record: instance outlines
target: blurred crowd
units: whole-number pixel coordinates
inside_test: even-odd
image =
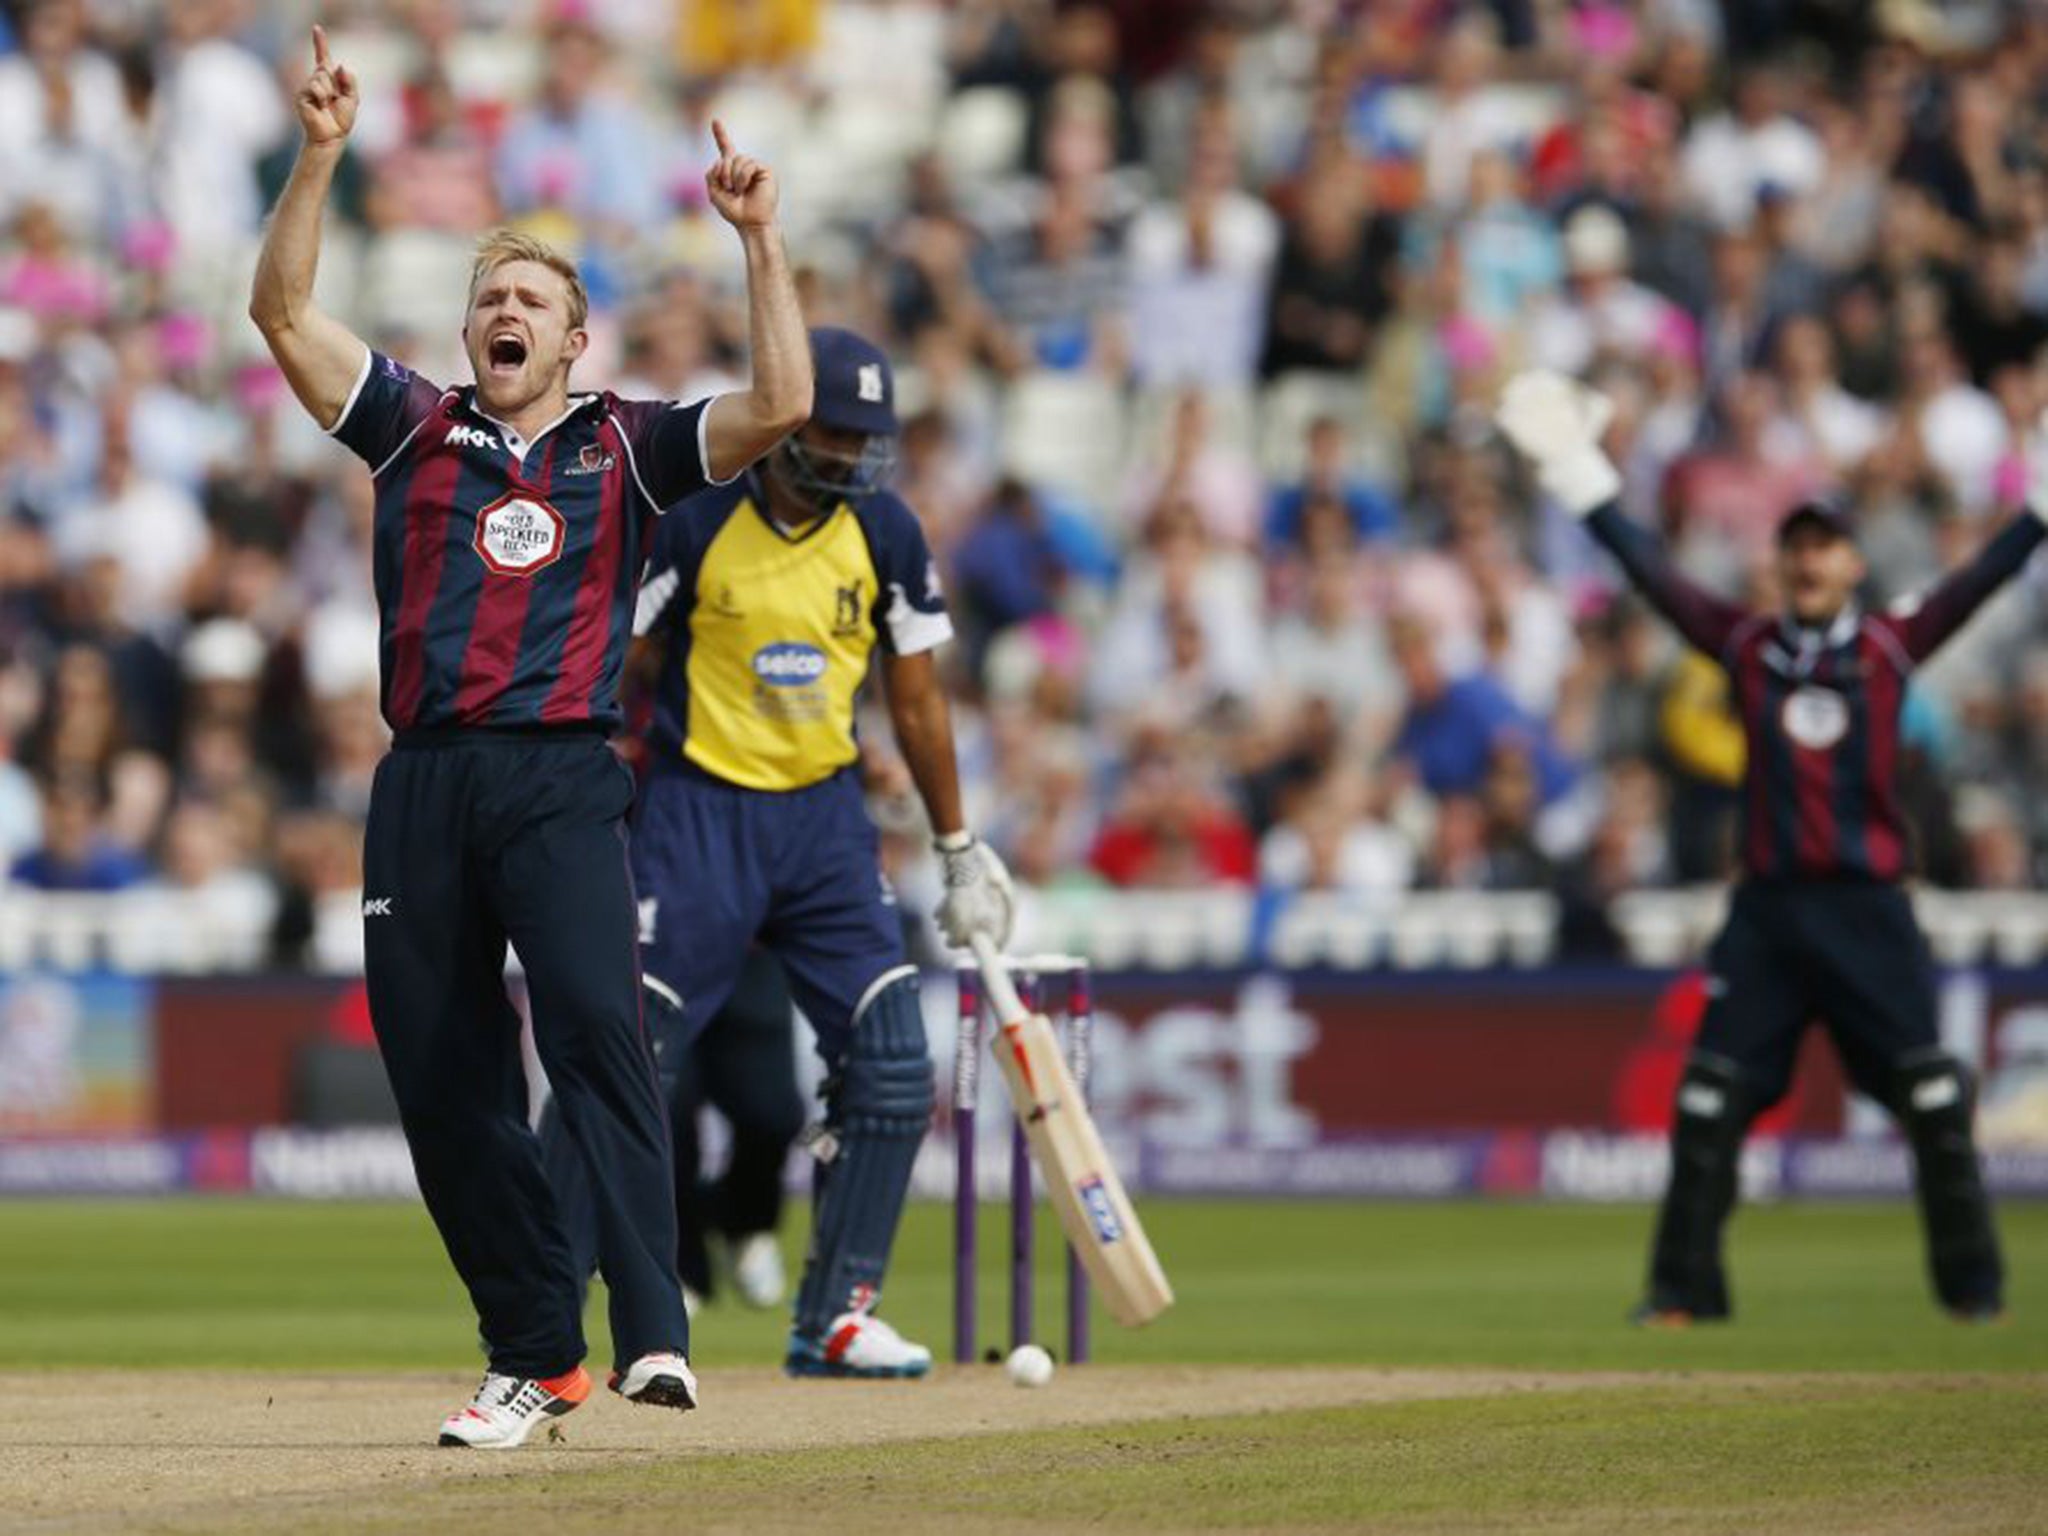
[[[1904,600],[2015,512],[2048,379],[2048,6],[1992,0],[1491,0],[335,0],[320,12],[365,95],[323,250],[322,300],[383,350],[459,383],[458,316],[474,234],[503,219],[558,241],[585,263],[594,309],[581,386],[694,398],[745,373],[738,247],[703,205],[711,116],[777,169],[809,315],[883,339],[899,363],[905,427],[896,484],[927,525],[964,634],[951,657],[972,816],[1030,886],[1258,887],[1392,901],[1411,888],[1559,890],[1572,948],[1598,952],[1616,892],[1721,876],[1743,746],[1718,673],[1631,600],[1569,519],[1533,496],[1488,420],[1500,381],[1529,363],[1574,371],[1613,395],[1626,502],[1701,580],[1772,603],[1771,527],[1794,498],[1829,491],[1857,508],[1877,603]],[[261,215],[289,169],[310,6],[221,0],[0,0],[0,870],[36,889],[162,888],[269,926],[280,962],[302,955],[315,903],[358,884],[360,819],[380,752],[367,475],[296,409],[242,313]],[[1913,689],[1907,775],[1923,875],[1946,886],[2029,887],[2048,848],[2048,629],[2031,582],[1992,608]],[[868,774],[898,872],[914,893],[923,838],[884,724],[870,722]]]

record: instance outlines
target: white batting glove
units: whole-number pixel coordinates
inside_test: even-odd
[[[1599,445],[1614,410],[1608,397],[1559,373],[1539,370],[1519,374],[1505,385],[1495,419],[1514,447],[1533,464],[1541,489],[1576,516],[1584,516],[1620,495],[1620,475]]]
[[[1002,860],[991,848],[964,830],[937,838],[934,844],[941,860],[945,893],[936,911],[937,924],[949,944],[960,949],[970,948],[975,937],[988,937],[999,949],[1008,943],[1014,922],[1015,906],[1013,882]]]

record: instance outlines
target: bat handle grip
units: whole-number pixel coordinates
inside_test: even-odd
[[[984,985],[999,1024],[1013,1024],[1028,1016],[1010,975],[1006,960],[992,939],[977,933],[970,942],[984,980]]]

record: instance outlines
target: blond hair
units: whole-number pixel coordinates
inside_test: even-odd
[[[568,292],[568,323],[571,330],[583,327],[587,321],[588,303],[587,291],[575,263],[555,247],[536,237],[502,227],[487,234],[478,242],[469,287],[469,299],[473,304],[477,290],[484,278],[499,267],[516,262],[532,262],[552,270],[563,278]]]

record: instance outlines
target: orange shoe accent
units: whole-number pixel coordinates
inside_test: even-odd
[[[570,1372],[554,1378],[541,1380],[539,1384],[553,1396],[572,1406],[580,1405],[587,1399],[592,1389],[592,1380],[587,1371],[579,1365]]]
[[[1691,1328],[1695,1319],[1690,1312],[1680,1309],[1664,1309],[1645,1313],[1640,1320],[1643,1327],[1667,1330],[1682,1330]]]

